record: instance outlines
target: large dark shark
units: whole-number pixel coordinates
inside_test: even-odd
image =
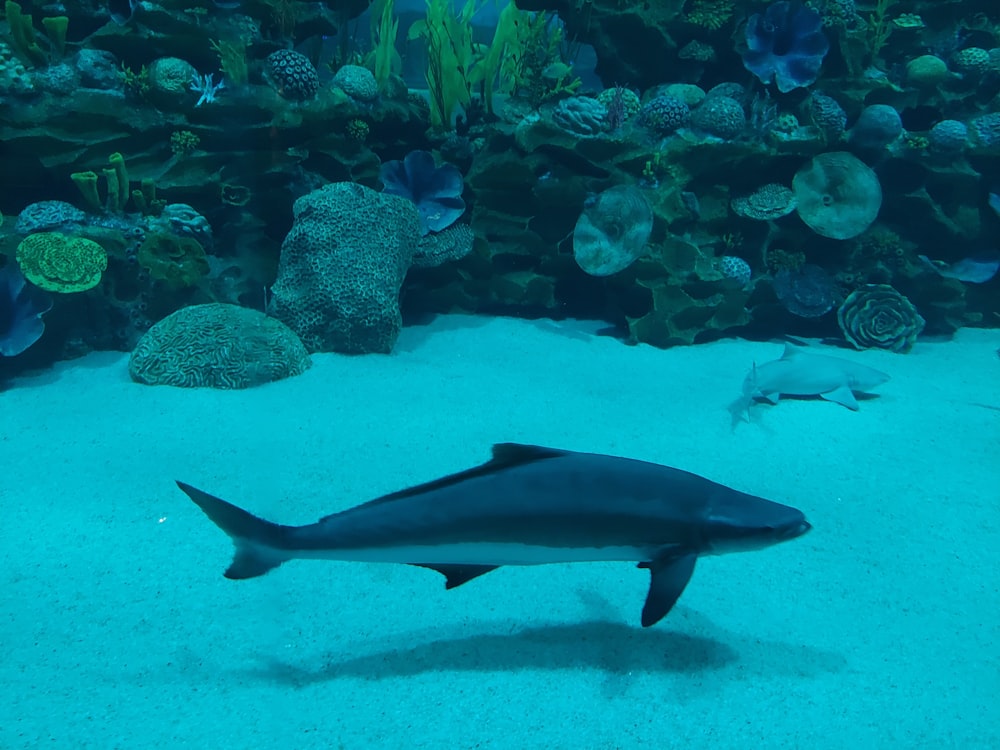
[[[728,488],[691,473],[639,460],[509,443],[494,445],[492,459],[482,465],[376,499],[304,526],[278,526],[181,482],[177,485],[233,540],[237,551],[224,576],[233,579],[253,578],[295,558],[404,563],[430,568],[444,574],[449,590],[500,566],[591,561],[637,561],[651,572],[651,583],[642,614],[642,626],[652,626],[668,613],[689,582],[698,556],[763,548],[804,535],[811,527],[799,510]]]

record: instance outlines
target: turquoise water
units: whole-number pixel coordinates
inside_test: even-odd
[[[825,747],[870,746],[995,748],[999,595],[992,574],[997,538],[995,335],[965,330],[951,344],[919,343],[911,355],[837,352],[893,374],[857,412],[820,400],[784,400],[733,430],[726,408],[750,362],[780,355],[777,345],[730,342],[662,351],[591,336],[593,326],[448,316],[427,327],[407,328],[392,357],[319,356],[305,375],[243,392],[152,388],[130,382],[122,354],[95,354],[19,380],[3,394],[2,583],[5,702],[0,710],[0,747],[425,747]],[[673,612],[651,629],[638,626],[648,575],[628,563],[585,563],[502,569],[448,592],[435,572],[384,564],[293,561],[259,579],[225,580],[232,545],[172,483],[180,478],[281,523],[304,524],[372,497],[483,462],[496,441],[520,441],[634,457],[675,466],[803,510],[815,527],[808,535],[770,549],[702,559]]]

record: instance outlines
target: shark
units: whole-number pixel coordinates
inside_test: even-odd
[[[650,583],[640,620],[645,628],[658,622],[671,610],[689,582],[699,556],[760,549],[802,536],[812,528],[800,510],[736,490],[684,470],[634,459],[513,443],[494,444],[491,459],[478,466],[392,493],[301,526],[278,525],[184,483],[176,484],[234,542],[235,554],[224,576],[232,580],[258,577],[293,559],[400,563],[432,569],[444,575],[448,590],[502,567],[595,561],[631,561],[650,571]]]
[[[749,409],[755,399],[760,398],[777,405],[782,395],[799,396],[816,396],[842,405],[854,411],[860,409],[854,393],[866,393],[889,380],[889,375],[873,368],[848,360],[830,356],[807,353],[802,348],[787,344],[780,359],[754,366],[744,381],[742,395],[729,407],[735,420],[749,416]]]

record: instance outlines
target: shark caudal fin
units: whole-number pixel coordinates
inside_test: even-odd
[[[281,546],[286,534],[286,527],[265,521],[238,507],[184,483],[177,481],[179,488],[188,495],[217,526],[230,536],[235,546],[234,558],[224,575],[230,579],[243,579],[261,576],[291,558]]]

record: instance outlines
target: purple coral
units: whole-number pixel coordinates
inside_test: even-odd
[[[829,42],[822,31],[823,19],[818,12],[799,3],[783,0],[770,4],[763,14],[754,14],[748,21],[745,32],[747,48],[743,53],[744,66],[766,84],[775,82],[780,92],[786,93],[796,88],[807,87],[816,81],[823,60],[829,48]]]
[[[416,150],[407,154],[402,161],[396,160],[385,162],[380,168],[380,178],[384,186],[384,193],[405,197],[416,205],[420,217],[423,233],[439,232],[449,227],[464,213],[465,204],[461,196],[463,191],[463,176],[456,166],[446,163],[438,167],[431,152]]]

